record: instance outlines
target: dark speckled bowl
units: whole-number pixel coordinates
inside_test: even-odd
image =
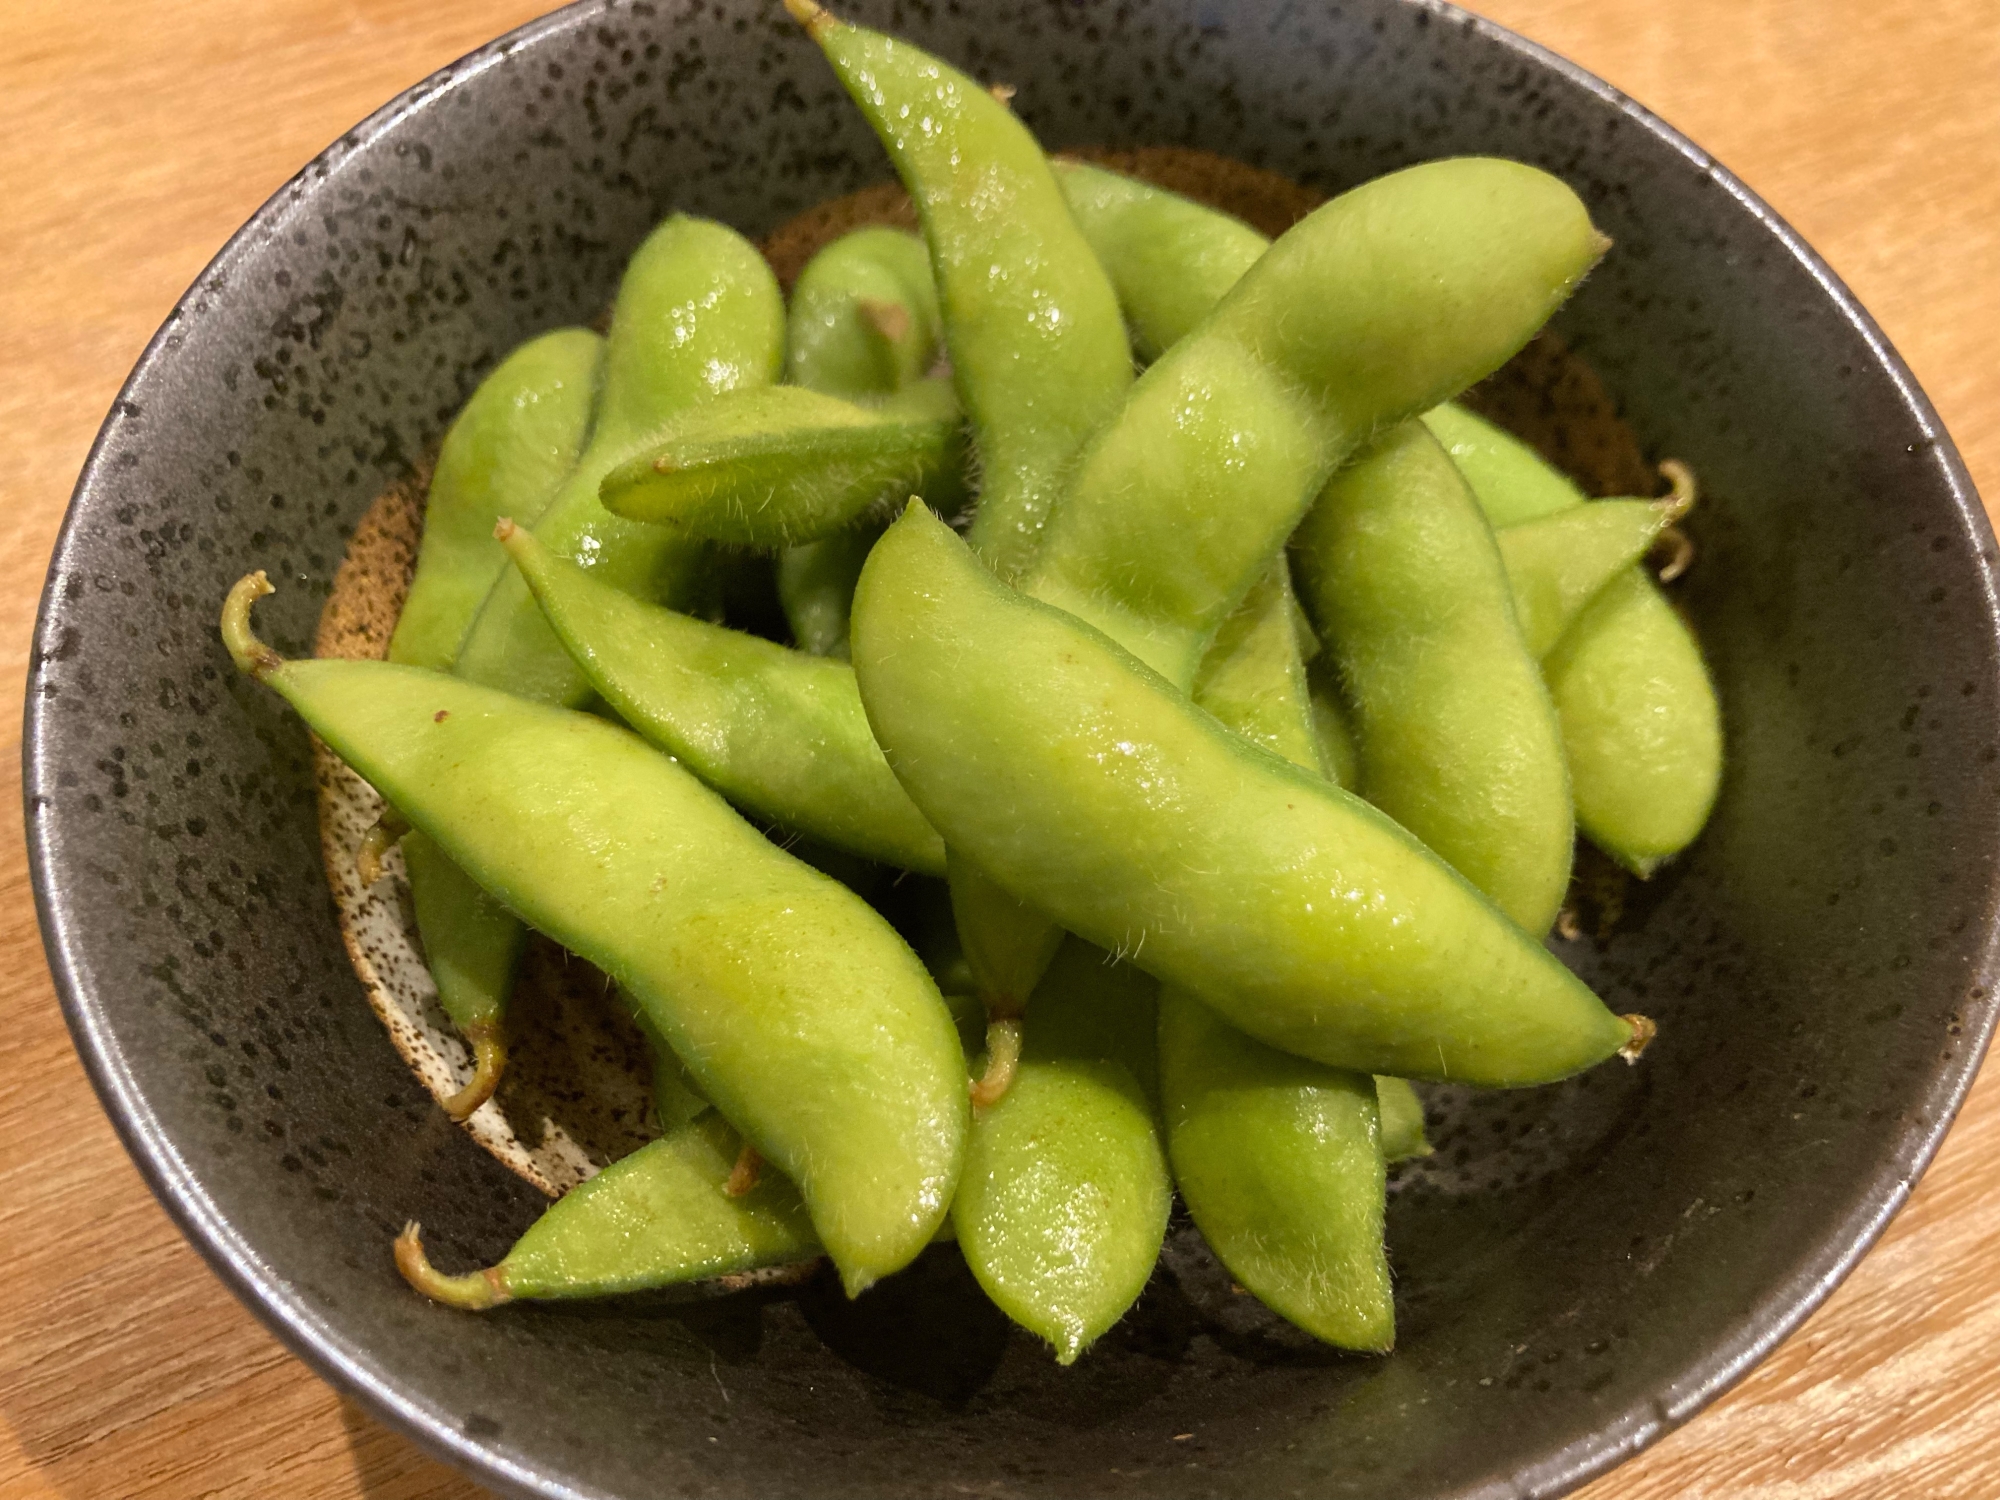
[[[319,864],[306,733],[275,699],[232,673],[214,629],[226,584],[262,565],[284,585],[260,619],[282,647],[303,648],[355,518],[429,444],[482,373],[516,340],[601,309],[627,252],[668,209],[715,215],[757,235],[813,202],[887,175],[884,159],[815,52],[770,3],[583,4],[522,30],[416,88],[334,145],[250,221],[170,317],[116,404],[83,475],[48,578],[26,718],[27,824],[48,951],[82,1055],[141,1169],[216,1270],[309,1362],[418,1440],[498,1488],[532,1495],[1554,1496],[1684,1421],[1792,1328],[1866,1248],[1929,1160],[1992,1030],[2000,743],[1993,538],[1963,468],[1906,369],[1823,264],[1723,169],[1625,98],[1514,37],[1446,8],[1389,0],[1031,0],[979,8],[879,0],[856,8],[985,75],[1019,84],[1018,108],[1050,144],[1197,144],[1333,189],[1425,157],[1478,150],[1527,158],[1566,176],[1619,246],[1559,322],[1616,393],[1646,449],[1689,458],[1707,483],[1700,568],[1684,593],[1718,672],[1730,733],[1730,771],[1712,829],[1620,932],[1578,962],[1619,1009],[1647,1009],[1664,1027],[1645,1064],[1526,1094],[1440,1101],[1441,1155],[1400,1187],[1390,1220],[1403,1346],[1384,1361],[1297,1350],[1211,1311],[1164,1271],[1131,1318],[1070,1372],[1006,1329],[942,1257],[849,1307],[831,1293],[453,1314],[413,1297],[390,1267],[389,1235],[420,1213],[445,1263],[496,1256],[539,1204],[425,1100],[368,1011],[345,961]]]

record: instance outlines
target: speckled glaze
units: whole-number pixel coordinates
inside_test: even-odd
[[[815,201],[887,175],[882,156],[816,52],[772,4],[582,4],[512,35],[416,88],[327,150],[236,237],[166,322],[104,425],[56,551],[37,637],[24,741],[28,831],[49,954],[82,1055],[141,1169],[215,1268],[304,1358],[420,1441],[503,1491],[537,1496],[1063,1495],[1555,1496],[1689,1417],[1815,1306],[1903,1200],[1962,1096],[1992,1029],[2000,745],[1993,538],[1959,461],[1907,372],[1826,268],[1725,171],[1613,91],[1515,38],[1446,8],[1383,0],[1300,7],[1278,0],[1033,0],[978,8],[869,0],[851,9],[1019,91],[1014,104],[1047,142],[1205,146],[1331,189],[1440,153],[1505,152],[1563,173],[1619,245],[1559,323],[1607,382],[1649,453],[1688,458],[1705,481],[1698,568],[1681,593],[1713,658],[1732,739],[1716,821],[1689,858],[1635,895],[1613,937],[1564,949],[1612,1002],[1663,1024],[1643,1067],[1608,1066],[1563,1089],[1433,1099],[1439,1154],[1402,1176],[1389,1217],[1402,1347],[1384,1361],[1308,1349],[1235,1306],[1183,1229],[1135,1314],[1067,1372],[985,1306],[948,1250],[849,1306],[832,1282],[691,1305],[669,1299],[464,1315],[423,1304],[394,1275],[388,1240],[417,1214],[442,1265],[496,1258],[541,1202],[431,1105],[360,998],[319,865],[308,738],[278,701],[231,671],[213,625],[226,584],[259,565],[281,586],[259,623],[283,649],[303,648],[356,518],[431,445],[479,377],[519,339],[598,314],[645,228],[671,208],[719,216],[755,237]]]

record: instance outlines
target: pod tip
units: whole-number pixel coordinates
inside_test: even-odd
[[[1592,246],[1595,259],[1600,260],[1614,247],[1616,241],[1592,225]]]
[[[1626,1044],[1619,1049],[1618,1055],[1629,1063],[1636,1064],[1658,1033],[1657,1023],[1644,1015],[1628,1014],[1620,1017],[1630,1028],[1630,1036]]]
[[[462,1028],[464,1038],[472,1048],[474,1056],[474,1074],[464,1087],[440,1103],[452,1120],[462,1123],[493,1096],[504,1072],[506,1061],[506,1047],[497,1021],[472,1022]]]
[[[245,575],[230,589],[221,612],[220,629],[223,640],[238,668],[259,681],[284,665],[284,658],[256,637],[250,623],[251,606],[258,600],[276,592],[262,569]]]
[[[494,539],[504,544],[510,541],[520,529],[510,517],[502,516],[496,522],[493,532]]]
[[[422,1245],[420,1225],[415,1221],[409,1221],[394,1242],[394,1262],[408,1284],[433,1301],[470,1311],[481,1311],[512,1300],[498,1266],[460,1276],[447,1276],[437,1271],[430,1263]]]

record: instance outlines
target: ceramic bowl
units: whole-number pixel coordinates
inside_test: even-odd
[[[318,157],[228,244],[151,343],[100,433],[54,554],[36,642],[24,740],[28,834],[49,957],[80,1049],[109,1112],[157,1193],[221,1276],[312,1366],[424,1445],[501,1491],[540,1496],[1272,1495],[1537,1497],[1558,1494],[1682,1423],[1792,1329],[1866,1249],[1928,1160],[1975,1071],[1992,1026],[2000,744],[1993,537],[1959,460],[1904,365],[1824,264],[1723,168],[1629,100],[1546,52],[1446,6],[1391,0],[1030,0],[977,7],[865,0],[852,10],[1018,91],[1016,106],[1050,146],[1180,144],[1219,151],[1331,191],[1426,157],[1483,151],[1535,161],[1574,183],[1617,246],[1558,323],[1604,380],[1647,454],[1687,458],[1705,481],[1698,566],[1681,594],[1712,659],[1729,729],[1728,775],[1712,825],[1689,857],[1635,894],[1613,936],[1563,950],[1619,1010],[1647,1010],[1663,1028],[1645,1063],[1522,1094],[1434,1097],[1440,1153],[1397,1185],[1389,1228],[1402,1330],[1394,1357],[1367,1360],[1291,1345],[1164,1269],[1128,1320],[1068,1371],[984,1305],[946,1254],[850,1306],[829,1285],[687,1305],[670,1299],[459,1314],[423,1303],[394,1274],[389,1237],[419,1215],[441,1264],[495,1258],[541,1203],[430,1105],[363,1003],[342,949],[319,859],[307,734],[276,699],[231,671],[214,624],[228,582],[260,565],[282,586],[259,623],[284,650],[302,649],[357,516],[432,446],[475,381],[521,338],[601,311],[627,252],[666,211],[706,213],[756,236],[813,203],[888,176],[886,161],[816,53],[774,3],[636,0],[575,6],[494,43],[400,97]]]

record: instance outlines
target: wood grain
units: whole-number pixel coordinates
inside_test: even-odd
[[[19,702],[38,588],[68,492],[101,416],[151,331],[226,236],[321,146],[399,89],[543,8],[530,0],[96,0],[12,0],[0,73],[0,346],[10,363],[0,400],[10,462],[0,523],[0,691]],[[22,854],[18,783],[0,792],[0,977],[0,1139],[0,1235],[13,1260],[0,1292],[0,1495],[9,1500],[168,1500],[285,1495],[293,1500],[460,1500],[480,1493],[345,1403],[278,1347],[207,1272],[149,1197],[97,1107],[63,1030],[39,947]],[[1728,163],[1829,257],[1912,363],[1989,497],[2000,492],[2000,29],[1988,0],[1485,0],[1485,12],[1576,60],[1646,102]],[[2000,1282],[1986,1267],[2000,1228],[2000,1080],[1989,1071],[1908,1209],[1832,1301],[1738,1389],[1693,1423],[1585,1492],[1590,1500],[1725,1496],[1762,1500],[1852,1500],[1889,1495],[1991,1500],[2000,1479]],[[10,735],[0,761],[17,778],[18,738]]]

